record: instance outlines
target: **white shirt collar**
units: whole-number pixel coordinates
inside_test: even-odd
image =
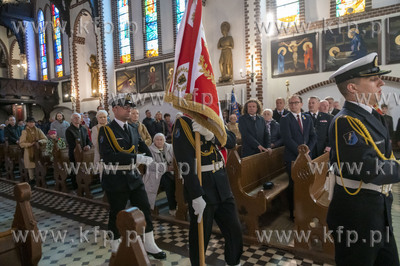
[[[292,112],[291,112],[296,119],[297,119],[297,115],[300,115],[300,119],[301,117],[301,112],[297,113],[299,114]]]
[[[362,103],[360,103],[353,101],[348,101],[350,102],[357,105],[361,107],[367,111],[372,114],[372,109],[373,111],[372,107],[369,106]]]
[[[123,122],[119,120],[116,118],[114,118],[117,123],[119,124],[122,129],[124,129],[124,125],[128,123],[124,122]]]
[[[319,111],[317,111],[316,113],[315,111],[315,115],[318,116]],[[313,116],[314,113],[312,112],[310,110],[310,114]]]

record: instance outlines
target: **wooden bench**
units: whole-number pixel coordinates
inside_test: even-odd
[[[66,167],[65,169],[65,164],[68,165],[70,164],[68,152],[68,148],[66,149],[59,149],[58,145],[54,145],[53,152],[53,159],[54,157],[53,164],[54,170],[55,190],[67,193],[68,191],[66,180],[68,176],[68,173]]]
[[[0,143],[0,169],[1,171],[3,167],[5,163],[5,143]],[[0,175],[1,177],[1,175],[3,171],[2,170]]]
[[[47,188],[46,175],[47,177],[48,170],[52,167],[52,163],[50,159],[50,156],[46,155],[46,143],[42,144],[41,145],[38,141],[35,145],[34,151],[35,171],[36,186]]]
[[[78,186],[77,193],[78,196],[89,198],[93,198],[90,187],[94,179],[93,167],[94,157],[94,148],[87,151],[84,151],[81,146],[79,141],[77,141],[74,153],[75,160],[77,164],[80,163],[80,167],[76,176],[76,181]]]
[[[227,170],[232,191],[235,198],[241,221],[244,221],[247,228],[244,229],[244,233],[251,236],[256,236],[255,230],[259,229],[259,217],[266,212],[270,203],[287,189],[289,182],[289,178],[285,170],[285,166],[283,158],[284,147],[273,149],[271,155],[265,152],[242,158],[241,159],[238,150],[242,147],[238,146],[229,152],[227,163]],[[267,190],[263,190],[263,183],[270,181],[274,183],[274,188]]]
[[[328,170],[329,153],[325,153],[312,161],[308,154],[309,149],[305,144],[298,147],[299,154],[296,160],[292,165],[292,177],[294,182],[295,222],[295,228],[299,233],[302,229],[306,234],[310,230],[310,238],[309,242],[299,242],[295,240],[295,249],[304,251],[314,256],[326,257],[333,260],[334,256],[334,244],[328,240],[324,239],[324,230],[328,231],[326,220],[329,203],[327,191],[323,190]],[[316,169],[316,165],[321,166],[320,171]],[[314,170],[310,167],[313,166]]]
[[[125,266],[136,265],[144,265],[151,266],[150,261],[144,248],[142,240],[137,232],[142,232],[146,225],[144,215],[137,207],[134,207],[118,212],[116,224],[118,229],[121,236],[121,244],[120,244],[116,254],[112,254],[110,261],[110,266],[117,265]],[[130,231],[129,240],[127,238],[127,231]]]
[[[16,170],[16,166],[20,164],[20,159],[23,158],[23,149],[20,148],[19,145],[9,145],[8,141],[6,141],[5,144],[5,160],[6,178],[11,180],[15,180],[15,176],[14,171]]]
[[[14,188],[14,194],[16,202],[16,208],[11,229],[4,232],[0,232],[0,264],[9,266],[14,265],[38,265],[42,255],[41,244],[40,237],[36,242],[32,234],[39,235],[36,219],[35,221],[30,203],[31,195],[31,190],[28,183],[19,183]],[[21,231],[22,234],[27,231],[29,232],[25,241],[17,242],[14,241],[13,232],[18,233],[17,231]]]

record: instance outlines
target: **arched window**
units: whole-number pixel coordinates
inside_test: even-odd
[[[63,75],[63,69],[62,50],[62,46],[61,29],[61,25],[58,8],[53,4],[52,5],[53,29],[54,52],[55,62],[55,69],[56,77],[62,77]]]
[[[365,10],[365,0],[356,0],[358,1],[352,0],[336,0],[336,17],[338,17],[342,16],[357,13],[366,11]]]
[[[131,61],[131,51],[130,34],[129,11],[129,4],[128,0],[118,0],[117,8],[118,18],[118,30],[119,48],[119,52],[120,64],[132,62]]]
[[[182,20],[185,10],[187,2],[187,0],[175,0],[176,2],[176,11],[175,9],[176,15],[176,31],[178,32],[181,20]]]
[[[145,28],[145,51],[146,57],[154,57],[159,55],[158,30],[158,22],[157,5],[156,0],[144,0],[144,6]]]
[[[277,18],[279,21],[286,22],[298,22],[299,20],[299,9],[300,11],[299,5],[299,1],[297,0],[276,0],[277,11]]]
[[[40,68],[41,76],[42,80],[48,80],[48,73],[47,56],[46,39],[46,35],[45,30],[46,30],[44,22],[44,15],[42,10],[38,10],[38,25],[39,51]]]

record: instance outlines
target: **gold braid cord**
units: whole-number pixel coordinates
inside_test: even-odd
[[[191,132],[189,125],[183,120],[185,119],[179,118],[183,129],[186,136],[189,141],[194,149],[195,149],[195,141],[192,134],[192,130]],[[209,152],[205,152],[201,151],[201,154],[203,157],[211,155],[215,150],[214,145],[212,145]]]
[[[386,158],[381,152],[376,145],[373,139],[368,130],[365,126],[359,119],[349,116],[343,116],[345,117],[352,128],[354,130],[362,137],[363,137],[367,145],[368,145],[369,142],[373,147],[375,151],[382,160],[393,160],[400,164],[400,161],[396,160],[392,152],[390,158]],[[357,195],[361,189],[363,181],[361,179],[358,189],[353,193],[350,192],[344,185],[342,173],[340,164],[338,144],[338,140],[337,123],[339,118],[335,120],[335,132],[336,148],[336,152],[339,171],[344,190],[350,195]]]
[[[103,126],[105,127],[105,131],[107,138],[113,149],[115,151],[114,147],[120,152],[129,153],[133,153],[131,152],[135,150],[135,145],[132,145],[132,147],[130,149],[126,150],[122,148],[121,147],[118,143],[115,136],[113,132],[109,126]]]

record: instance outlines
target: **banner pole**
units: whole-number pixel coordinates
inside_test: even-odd
[[[200,223],[198,223],[198,229],[199,259],[199,265],[201,266],[205,266],[205,258],[204,245],[203,218],[202,218]],[[201,151],[200,138],[200,134],[199,132],[195,132],[195,138],[196,156],[196,160],[197,166],[196,164],[197,173],[199,180],[200,186],[202,186],[201,165]]]

